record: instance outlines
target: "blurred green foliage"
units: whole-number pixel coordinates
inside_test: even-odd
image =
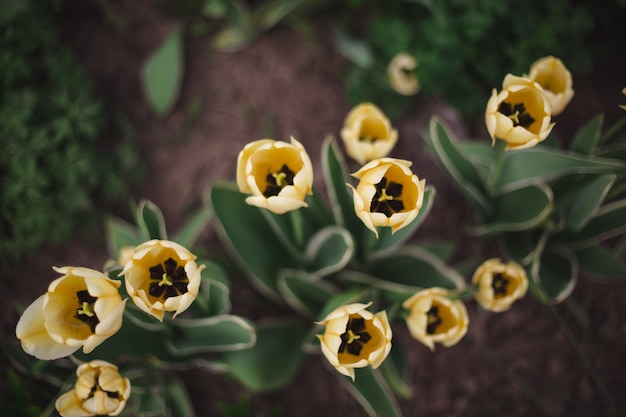
[[[4,15],[0,29],[0,147],[3,151],[0,160],[0,264],[3,268],[44,244],[63,241],[81,225],[99,227],[103,220],[97,215],[128,199],[128,185],[138,179],[138,172],[136,150],[130,136],[116,131],[106,131],[116,139],[105,145],[101,139],[104,131],[113,125],[113,115],[69,50],[58,36],[51,10],[40,4],[36,7],[19,9],[11,18]]]
[[[570,0],[530,0],[523,3],[515,3],[496,0],[414,0],[387,2],[350,0],[346,2],[362,19],[346,14],[339,20],[342,36],[354,39],[350,46],[366,49],[371,58],[365,65],[357,63],[349,75],[348,84],[350,97],[353,102],[373,101],[387,109],[407,105],[407,99],[398,101],[398,94],[389,88],[384,71],[388,63],[395,54],[405,51],[416,56],[419,64],[416,72],[422,86],[422,94],[429,96],[440,95],[467,117],[484,113],[484,106],[476,97],[487,97],[493,88],[500,88],[503,76],[507,72],[521,74],[536,60],[544,56],[553,55],[562,59],[573,73],[585,73],[601,66],[623,64],[625,59],[616,40],[626,38],[626,31],[620,17],[626,14],[626,2],[602,0],[598,2]],[[344,48],[343,52],[349,59],[353,54]]]

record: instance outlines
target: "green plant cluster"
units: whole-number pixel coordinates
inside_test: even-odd
[[[104,203],[109,208],[127,198],[127,184],[137,179],[136,152],[129,138],[107,149],[98,141],[105,128],[112,123],[112,114],[70,51],[59,38],[51,13],[42,8],[26,9],[0,27],[0,146],[3,150],[0,160],[0,232],[2,239],[0,246],[0,260],[5,264],[16,261],[44,243],[63,241],[81,224],[91,220],[96,228],[102,222],[93,215],[98,209],[99,204]]]
[[[438,1],[417,0],[397,2],[382,2],[362,1],[351,7],[362,16],[365,23],[356,27],[352,22],[340,25],[338,49],[355,64],[348,78],[349,95],[353,102],[374,101],[391,113],[394,108],[399,114],[408,102],[390,88],[385,75],[385,68],[393,56],[400,52],[408,52],[416,57],[419,65],[415,71],[420,81],[422,94],[429,96],[440,95],[467,117],[476,117],[484,109],[476,97],[484,97],[484,92],[499,87],[504,69],[508,69],[513,73],[520,73],[539,57],[550,55],[560,56],[574,73],[582,73],[603,65],[612,65],[617,59],[612,42],[598,42],[593,49],[582,47],[590,42],[591,33],[612,39],[616,34],[615,28],[623,26],[616,16],[623,15],[626,5],[617,3],[605,4],[601,7],[595,3],[558,0],[548,2],[533,0],[521,4],[494,0],[465,1],[461,0],[446,0]]]

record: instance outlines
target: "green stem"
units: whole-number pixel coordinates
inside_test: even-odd
[[[498,182],[502,172],[505,152],[505,150],[507,143],[502,140],[497,140],[493,148],[493,164],[491,169],[489,172],[487,180],[487,188],[492,195],[494,192],[495,186]]]
[[[289,212],[294,239],[298,248],[303,248],[305,243],[304,240],[304,227],[301,209],[296,209],[298,210],[293,210]]]

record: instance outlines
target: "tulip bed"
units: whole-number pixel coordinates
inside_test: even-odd
[[[419,95],[421,80],[410,54],[391,57],[386,73],[390,87],[409,110],[402,118],[390,118],[386,107],[367,100],[348,103],[342,79],[334,76],[347,68],[324,20],[313,25],[317,48],[307,49],[307,37],[285,26],[266,33],[247,49],[231,54],[214,51],[208,38],[186,39],[177,19],[164,18],[153,9],[123,3],[116,11],[127,19],[118,30],[107,26],[89,9],[65,31],[86,34],[70,40],[94,76],[108,83],[137,128],[150,175],[127,216],[111,216],[104,228],[105,243],[86,249],[77,241],[29,265],[17,292],[6,350],[15,405],[0,403],[13,413],[27,412],[31,380],[44,380],[55,392],[28,415],[169,415],[184,417],[208,415],[369,416],[452,415],[617,415],[626,406],[619,394],[626,381],[613,370],[622,364],[619,309],[625,279],[624,146],[622,86],[609,77],[604,84],[617,100],[598,95],[597,107],[584,106],[584,119],[577,120],[578,77],[571,77],[566,62],[551,56],[529,62],[521,74],[503,67],[500,82],[490,86],[476,102],[485,114],[468,122],[452,107]],[[184,52],[186,65],[168,70],[181,83],[174,93],[154,89],[160,62]],[[156,23],[132,33],[151,45],[123,46],[134,24],[146,18]],[[92,48],[105,36],[107,47]],[[100,58],[117,56],[106,67]]]

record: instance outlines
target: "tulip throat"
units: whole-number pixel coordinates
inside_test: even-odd
[[[187,293],[189,280],[186,273],[184,266],[178,264],[173,258],[169,257],[164,262],[149,268],[150,276],[149,291],[149,295],[157,299],[166,300],[167,298],[174,297]]]
[[[426,333],[429,334],[435,334],[438,328],[443,322],[443,321],[439,314],[439,306],[432,306],[426,314],[427,318]]]
[[[284,163],[281,168],[276,172],[269,172],[266,176],[266,187],[262,194],[267,198],[278,195],[283,188],[293,184],[295,173]]]
[[[502,298],[508,294],[508,287],[510,280],[501,273],[497,273],[493,275],[493,276],[491,285],[494,293],[494,298]]]
[[[370,203],[370,212],[379,212],[385,214],[386,217],[390,217],[394,214],[404,210],[404,202],[401,200],[403,185],[392,181],[387,182],[387,178],[383,177],[380,182],[376,186],[376,191]]]
[[[90,327],[91,332],[95,333],[96,326],[100,323],[99,319],[95,312],[95,304],[98,298],[91,296],[87,290],[81,290],[76,293],[78,306],[76,310],[75,318],[79,320],[83,323]]]
[[[526,111],[524,103],[519,103],[513,104],[505,102],[502,102],[497,110],[512,120],[514,126],[520,126],[525,128],[529,128],[536,120],[528,113]]]
[[[369,332],[366,331],[365,319],[359,316],[351,316],[348,321],[345,332],[341,336],[341,343],[338,350],[338,354],[347,353],[354,356],[359,356],[365,344],[367,344],[372,338]]]

